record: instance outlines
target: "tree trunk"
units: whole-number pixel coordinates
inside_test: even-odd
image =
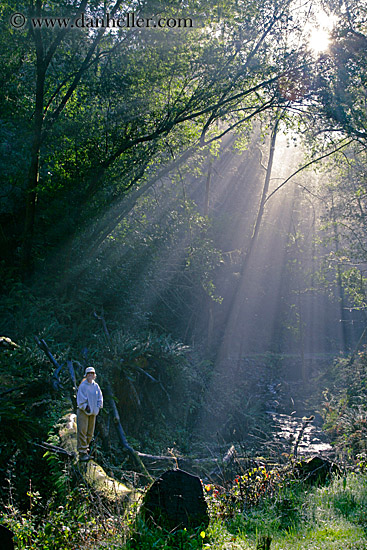
[[[205,189],[205,196],[204,215],[208,217],[209,211],[209,203],[210,189],[212,170],[212,161],[210,158],[209,162]]]
[[[339,264],[337,264],[337,285],[339,297],[340,314],[340,318],[342,333],[342,340],[343,352],[347,353],[349,346],[349,339],[347,321],[345,313],[346,312],[345,303],[345,299],[344,290],[342,282],[342,274],[341,269]],[[336,256],[338,256],[339,248],[339,235],[334,206],[334,201],[332,195],[332,216],[334,237],[335,247]]]
[[[40,153],[44,115],[44,91],[46,68],[44,57],[42,41],[39,30],[35,30],[34,33],[36,45],[37,58],[36,73],[36,97],[34,119],[34,130],[31,154],[31,158],[27,182],[25,223],[21,254],[21,272],[23,280],[26,280],[30,275],[32,267],[32,251],[33,245],[37,195],[37,188],[39,181],[39,171]]]

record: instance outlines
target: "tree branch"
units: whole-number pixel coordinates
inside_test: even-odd
[[[354,140],[352,139],[346,143],[335,149],[309,162],[297,170],[292,174],[284,181],[267,197],[264,204],[279,190],[295,176],[310,166],[326,158],[339,151],[345,147],[351,144]]]

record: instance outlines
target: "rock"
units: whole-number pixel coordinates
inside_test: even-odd
[[[142,510],[145,515],[146,519],[150,520],[157,524],[171,529],[180,528],[195,528],[200,526],[207,527],[209,520],[207,505],[204,497],[202,484],[199,478],[179,469],[175,470],[169,470],[162,474],[151,486],[148,490],[143,500]]]
[[[13,540],[14,533],[6,527],[4,525],[0,525],[0,546],[1,550],[14,550],[14,544],[12,538]]]
[[[297,463],[295,467],[295,471],[300,478],[305,482],[312,484],[321,484],[325,483],[328,478],[333,474],[339,473],[340,471],[337,465],[331,461],[325,458],[319,456],[315,456],[305,460],[301,461]]]

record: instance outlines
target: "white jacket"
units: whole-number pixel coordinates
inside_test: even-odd
[[[99,411],[103,406],[103,396],[101,390],[99,386],[94,380],[90,383],[85,379],[80,385],[77,394],[77,404],[78,408],[84,411],[88,415],[97,415]],[[89,413],[85,410],[88,405],[90,410]]]

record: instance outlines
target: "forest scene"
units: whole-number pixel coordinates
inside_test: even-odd
[[[363,0],[0,0],[0,183],[0,550],[367,550],[367,2]]]

